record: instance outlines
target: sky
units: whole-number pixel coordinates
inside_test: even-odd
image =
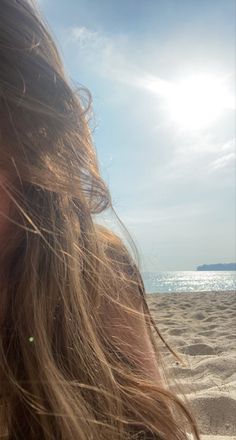
[[[83,85],[89,89],[93,98],[93,137],[102,175],[110,190],[115,210],[135,241],[140,255],[142,270],[153,272],[167,270],[194,270],[201,264],[236,262],[236,172],[235,141],[236,135],[235,112],[235,88],[234,77],[236,73],[235,45],[236,41],[236,0],[67,0],[38,0],[39,6],[47,21],[61,53],[67,73],[76,87]]]

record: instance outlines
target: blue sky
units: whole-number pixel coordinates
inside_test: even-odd
[[[236,260],[236,249],[235,224],[236,220],[235,189],[236,178],[235,143],[236,132],[235,119],[235,93],[234,76],[236,72],[235,52],[236,0],[147,0],[143,1],[125,0],[114,1],[110,0],[40,0],[38,2],[58,44],[68,73],[75,85],[84,85],[92,92],[95,117],[94,141],[102,174],[110,188],[115,209],[135,240],[140,254],[143,270],[153,271],[164,270],[194,270],[196,266],[205,263],[232,262]]]

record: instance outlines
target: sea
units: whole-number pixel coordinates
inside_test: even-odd
[[[197,291],[199,292],[208,291],[229,291],[236,290],[236,271],[163,271],[158,273],[148,272],[143,272],[142,276],[147,294],[148,293],[164,293],[185,292],[189,293]]]

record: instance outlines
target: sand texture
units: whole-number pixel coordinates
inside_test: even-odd
[[[214,292],[159,294],[147,295],[148,304],[156,323],[167,341],[182,356],[187,366],[181,366],[163,346],[162,352],[166,353],[166,357],[169,373],[177,379],[184,393],[190,402],[199,425],[203,440],[236,440],[236,292]],[[176,389],[174,382],[171,388]]]

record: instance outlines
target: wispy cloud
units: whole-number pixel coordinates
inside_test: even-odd
[[[73,44],[80,54],[80,63],[85,63],[87,68],[102,77],[128,86],[134,88],[145,90],[152,95],[152,100],[149,107],[155,112],[158,107],[175,93],[176,83],[165,79],[147,72],[143,66],[141,57],[134,61],[134,57],[132,53],[132,43],[127,36],[123,34],[110,36],[102,31],[77,26],[69,29],[66,36],[66,44]],[[188,182],[201,177],[207,178],[208,174],[215,173],[229,168],[235,160],[235,153],[234,151],[235,139],[231,139],[222,144],[209,130],[185,134],[174,129],[170,121],[165,124],[168,119],[163,118],[163,113],[159,113],[159,122],[162,126],[163,132],[168,133],[171,139],[172,144],[172,148],[166,164],[162,163],[160,168],[157,173],[152,173],[146,186],[151,188],[158,181],[169,183],[176,181],[184,181]],[[156,102],[155,97],[161,98]],[[198,174],[194,173],[198,168]]]
[[[80,46],[81,49],[90,49],[88,50],[94,49],[102,45],[104,45],[105,41],[105,40],[98,32],[87,29],[89,28],[83,27],[74,27],[70,29],[68,41],[77,41]]]
[[[232,153],[230,153],[218,159],[212,163],[212,168],[215,170],[224,168],[228,165],[235,162],[235,160],[236,156],[234,152]]]
[[[152,100],[151,105],[154,111],[158,108],[162,110],[159,120],[159,124],[163,124],[167,123],[168,129],[174,126],[176,118],[177,121],[180,116],[187,129],[192,126],[198,128],[202,126],[203,132],[208,120],[211,122],[214,118],[223,113],[223,109],[229,109],[233,110],[235,107],[235,100],[232,93],[227,93],[227,85],[226,83],[229,79],[229,75],[223,75],[222,78],[207,77],[199,78],[195,85],[194,78],[180,82],[168,80],[158,75],[152,74],[145,69],[143,62],[142,55],[135,59],[134,53],[134,45],[131,39],[125,34],[114,35],[110,36],[101,31],[78,26],[67,29],[66,44],[74,44],[80,53],[80,64],[84,62],[89,69],[101,77],[134,88],[136,88],[151,94]]]
[[[235,151],[236,145],[236,138],[233,138],[223,144],[221,147],[221,151]]]
[[[136,63],[132,62],[132,45],[127,36],[122,34],[117,36],[110,37],[99,31],[91,30],[85,27],[72,27],[67,31],[66,44],[77,44],[77,48],[82,54],[86,62],[91,63],[93,69],[98,71],[103,76],[109,77],[110,79],[135,87],[141,88],[155,94],[165,95],[171,92],[172,84],[168,81],[157,76],[152,75]]]
[[[208,163],[208,171],[210,174],[213,173],[220,171],[224,171],[228,170],[232,167],[235,167],[236,163],[236,153],[235,149],[236,147],[236,138],[233,138],[228,141],[224,143],[220,146],[216,152],[217,156],[216,158]]]

